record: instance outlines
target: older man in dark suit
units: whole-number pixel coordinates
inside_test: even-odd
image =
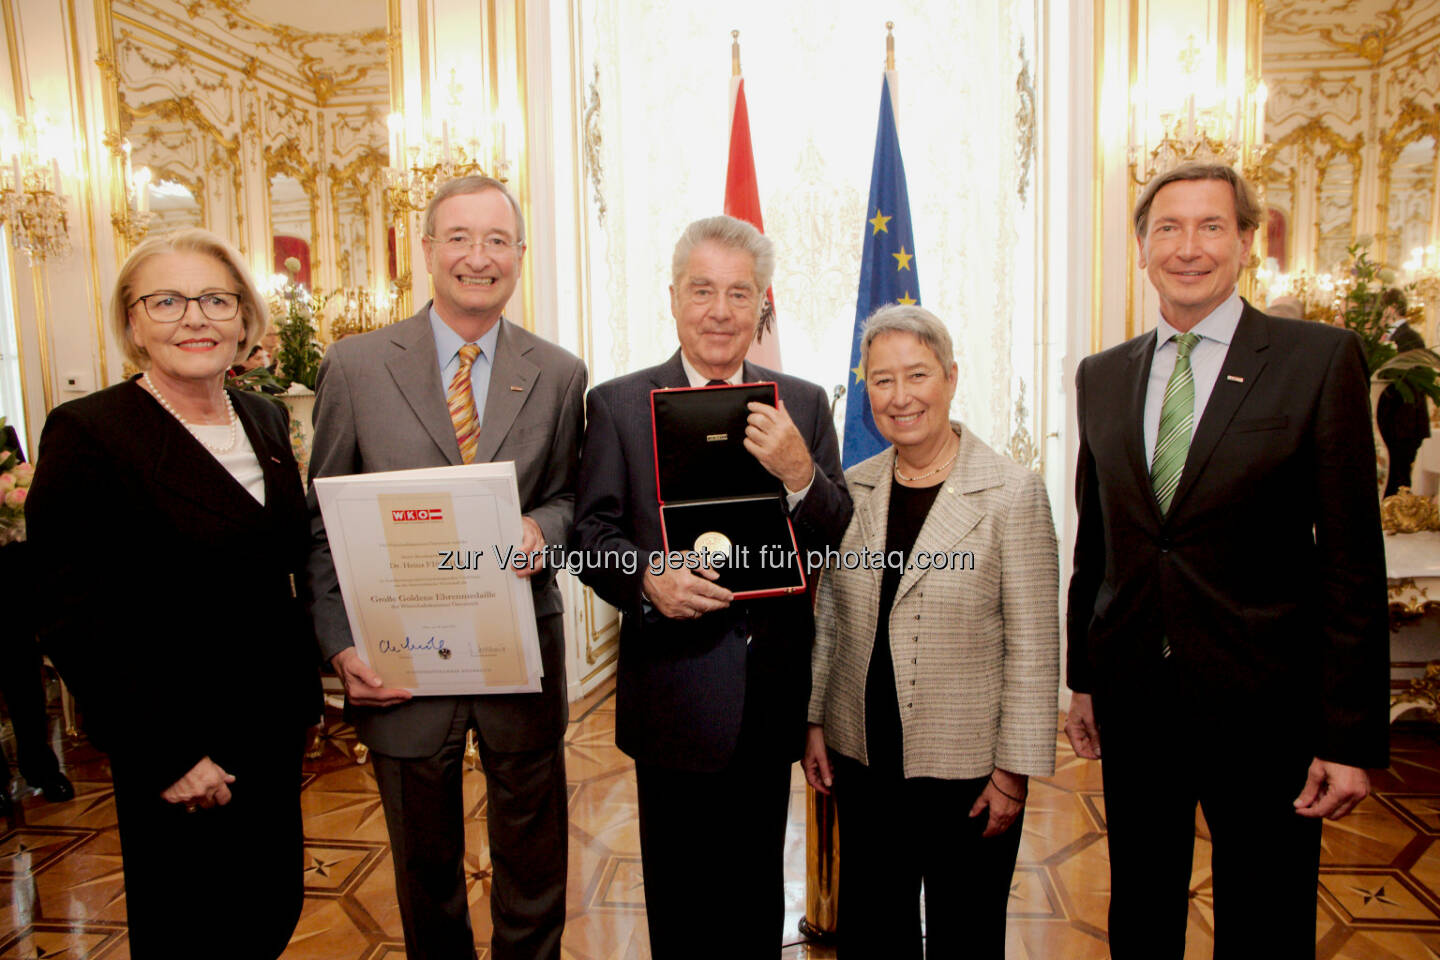
[[[1364,360],[1358,337],[1330,326],[1264,316],[1240,299],[1235,285],[1260,216],[1250,187],[1229,166],[1186,164],[1156,178],[1142,194],[1133,217],[1140,259],[1160,299],[1159,329],[1082,361],[1076,378],[1080,444],[1077,467],[1078,527],[1068,613],[1068,682],[1074,693],[1066,729],[1078,755],[1102,761],[1111,870],[1110,947],[1113,958],[1180,958],[1184,952],[1196,804],[1202,807],[1211,836],[1216,957],[1313,957],[1321,817],[1340,818],[1368,794],[1367,769],[1386,766],[1388,657],[1385,578]]]
[[[781,405],[751,404],[744,446],[783,487],[803,561],[807,552],[838,544],[852,513],[827,400],[819,386],[744,362],[775,263],[771,242],[748,224],[728,216],[691,223],[676,245],[670,293],[681,349],[667,361],[592,389],[572,544],[591,557],[580,578],[622,612],[617,697],[617,745],[636,761],[642,858],[652,955],[658,960],[682,956],[773,957],[780,952],[783,916],[783,848],[792,764],[804,751],[813,625],[810,597],[802,595],[735,601],[709,571],[647,570],[646,557],[663,546],[653,457],[650,394],[652,389],[777,380]],[[627,568],[604,559],[629,555],[641,560]],[[701,842],[710,856],[694,855]]]
[[[424,248],[436,298],[416,315],[390,327],[333,344],[319,373],[311,473],[315,477],[498,460],[514,460],[522,508],[523,551],[564,543],[572,516],[587,374],[580,359],[501,318],[519,277],[525,245],[520,206],[501,182],[470,176],[442,185],[426,210]],[[567,803],[562,738],[567,715],[564,680],[562,602],[553,571],[539,566],[516,570],[531,579],[544,674],[540,693],[467,697],[425,696],[386,687],[355,651],[312,486],[314,618],[322,649],[345,684],[348,705],[359,736],[371,749],[391,842],[407,955],[412,960],[450,960],[475,956],[465,877],[461,768],[467,730],[476,728],[487,785],[487,814],[493,871],[491,954],[495,958],[559,958],[567,864]]]

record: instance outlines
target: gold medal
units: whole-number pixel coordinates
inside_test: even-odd
[[[708,531],[699,535],[694,544],[694,550],[698,553],[708,552],[714,554],[729,554],[732,547],[731,541],[723,534],[716,531]]]

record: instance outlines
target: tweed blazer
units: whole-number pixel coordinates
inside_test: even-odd
[[[901,720],[904,776],[964,779],[986,776],[997,766],[1013,773],[1044,776],[1053,773],[1059,678],[1058,553],[1049,500],[1041,477],[994,452],[956,421],[951,424],[961,441],[956,460],[916,539],[890,613],[890,641]],[[829,748],[866,763],[865,688],[876,632],[882,570],[874,563],[847,570],[858,559],[884,551],[895,454],[893,446],[845,472],[855,511],[836,558],[827,563],[818,591],[809,722],[822,725]]]

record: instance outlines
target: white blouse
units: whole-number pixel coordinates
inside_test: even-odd
[[[229,438],[230,427],[226,425],[186,425],[225,469],[263,506],[265,502],[265,487],[263,471],[243,425],[238,420],[235,425],[236,442],[230,451],[223,454],[215,453],[213,446],[223,445]]]

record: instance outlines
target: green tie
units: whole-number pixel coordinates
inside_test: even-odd
[[[1162,514],[1167,514],[1178,485],[1189,448],[1194,420],[1194,384],[1189,355],[1202,337],[1194,333],[1184,333],[1169,338],[1177,343],[1177,359],[1165,391],[1152,464],[1152,485]]]

